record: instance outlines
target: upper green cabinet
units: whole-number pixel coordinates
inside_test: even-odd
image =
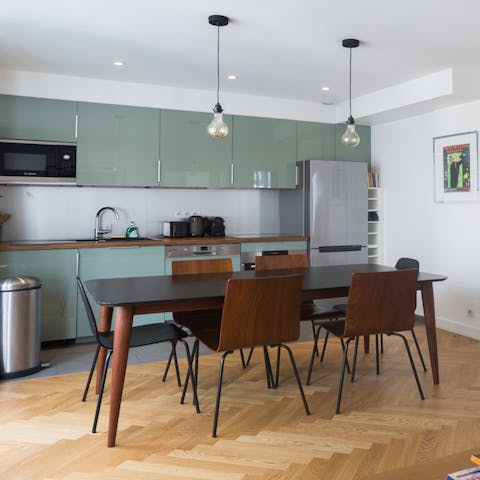
[[[296,121],[254,117],[234,116],[233,121],[233,186],[245,188],[295,188],[296,183],[295,176],[296,152]]]
[[[297,161],[312,160],[335,160],[335,125],[322,123],[308,122],[297,122]]]
[[[70,142],[75,142],[75,124],[76,102],[4,95],[0,95],[0,138],[49,141]]]
[[[371,155],[371,145],[370,126],[362,126],[356,125],[356,130],[360,137],[360,145],[354,148],[345,147],[341,142],[341,137],[345,131],[346,127],[345,123],[335,125],[335,131],[336,151],[335,160],[342,161],[353,161],[370,163]]]
[[[212,114],[171,110],[162,110],[161,115],[160,156],[161,163],[160,176],[160,185],[170,187],[225,187],[230,185],[230,180],[232,156],[232,117],[227,115],[223,118],[230,128],[230,135],[222,139],[215,139],[207,136],[207,127],[212,119]]]
[[[159,170],[159,154],[160,110],[148,108],[88,103],[80,102],[78,108],[77,185],[129,186],[158,186]]]

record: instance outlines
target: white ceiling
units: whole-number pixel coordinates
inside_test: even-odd
[[[341,40],[350,37],[361,39],[361,47],[353,51],[353,96],[357,97],[451,67],[480,66],[480,36],[477,31],[480,14],[480,2],[473,0],[344,0],[335,2],[328,0],[17,0],[2,2],[0,18],[0,70],[22,70],[123,81],[213,90],[216,82],[216,28],[209,25],[207,19],[210,14],[222,14],[231,18],[231,24],[221,30],[221,56],[222,90],[235,93],[320,102],[343,102],[348,96],[348,50],[341,47]],[[124,68],[112,67],[112,62],[119,59],[128,63]],[[232,72],[239,78],[231,82],[224,77]],[[324,84],[332,88],[327,95],[320,90]]]

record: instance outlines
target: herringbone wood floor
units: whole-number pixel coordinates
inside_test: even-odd
[[[116,448],[106,449],[106,430],[108,414],[108,390],[97,434],[90,434],[95,405],[94,394],[84,404],[79,400],[87,375],[79,374],[0,384],[0,479],[112,480],[135,479],[158,480],[217,479],[274,480],[299,479],[358,480],[362,479],[445,478],[447,472],[469,467],[469,453],[480,450],[480,342],[445,332],[438,331],[441,385],[433,387],[430,372],[419,372],[426,396],[425,402],[420,400],[400,339],[386,337],[381,376],[375,376],[374,355],[359,355],[356,383],[346,383],[341,415],[334,414],[340,362],[340,349],[337,340],[330,340],[324,364],[316,364],[312,386],[304,388],[313,414],[306,418],[287,360],[283,357],[281,383],[277,390],[267,390],[260,350],[253,356],[253,365],[242,371],[238,355],[228,357],[219,428],[219,439],[210,438],[219,355],[201,356],[199,393],[203,414],[196,415],[192,404],[178,405],[180,393],[173,376],[161,383],[164,362],[128,367]],[[311,342],[293,344],[301,376],[305,379],[311,347]],[[423,328],[418,330],[423,351],[426,347]]]

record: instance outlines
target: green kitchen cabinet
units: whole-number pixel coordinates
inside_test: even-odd
[[[76,102],[59,100],[27,97],[4,95],[0,95],[0,138],[46,141],[75,142],[75,124]]]
[[[78,109],[77,185],[105,186],[158,186],[159,168],[160,114],[159,109],[78,102]]]
[[[92,279],[126,277],[155,276],[164,274],[165,264],[165,247],[161,246],[142,247],[134,246],[127,247],[95,248],[79,249],[79,277],[84,281]],[[79,295],[78,299],[76,333],[77,338],[90,337],[91,333],[83,304]],[[140,325],[162,321],[164,314],[137,315],[134,320],[134,325]],[[98,320],[99,318],[99,307],[89,295],[90,301]]]
[[[233,116],[233,186],[243,188],[296,188],[296,122],[291,120],[274,119],[255,117]]]
[[[40,292],[41,304],[41,341],[72,339],[76,337],[76,284],[75,279],[76,263],[76,250],[39,250],[0,252],[0,276],[20,275],[33,276],[39,278],[42,284]]]
[[[370,126],[364,126],[356,125],[356,130],[360,137],[360,144],[354,148],[345,147],[341,142],[341,137],[345,131],[346,127],[345,123],[335,125],[335,135],[336,147],[335,160],[344,161],[349,161],[364,162],[370,164],[371,156],[371,145]]]
[[[161,115],[160,158],[161,163],[160,176],[160,185],[167,187],[225,187],[230,186],[232,155],[232,121],[231,116],[225,115],[224,120],[229,125],[230,133],[227,137],[220,139],[212,138],[207,135],[207,127],[213,118],[211,113],[207,113],[171,110],[162,110]]]
[[[297,124],[297,161],[314,160],[335,160],[335,125],[322,123],[310,122],[299,122]]]

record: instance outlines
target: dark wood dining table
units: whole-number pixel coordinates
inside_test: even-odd
[[[199,310],[222,308],[226,284],[229,278],[245,278],[296,273],[302,273],[304,277],[302,299],[307,300],[344,297],[348,296],[352,272],[373,272],[394,270],[394,268],[375,264],[353,264],[335,266],[311,267],[306,269],[280,270],[266,272],[244,271],[240,272],[192,275],[119,278],[92,280],[84,282],[93,299],[100,305],[99,331],[110,331],[113,313],[115,308],[115,330],[112,363],[111,396],[107,445],[112,448],[115,444],[132,327],[135,315],[155,313]],[[434,384],[439,384],[439,375],[433,288],[433,282],[444,281],[447,276],[420,272],[418,278],[418,288],[421,292],[432,374]],[[106,351],[100,353],[97,368],[97,392],[104,363]]]

